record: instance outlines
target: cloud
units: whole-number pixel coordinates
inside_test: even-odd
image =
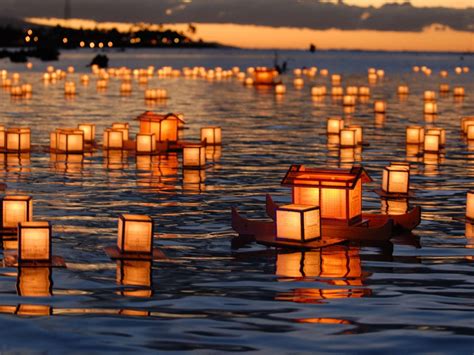
[[[422,8],[414,7],[408,3],[402,4],[387,4],[379,8],[320,2],[316,0],[149,0],[70,0],[72,17],[92,19],[99,21],[171,23],[185,23],[189,22],[251,24],[279,27],[302,27],[314,29],[328,29],[332,28],[352,30],[359,29],[402,31],[420,31],[434,23],[460,30],[474,31],[474,8],[464,9],[442,8],[444,7]],[[0,11],[4,16],[19,17],[63,17],[65,0],[1,0]]]

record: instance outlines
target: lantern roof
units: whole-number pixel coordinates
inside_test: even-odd
[[[285,186],[329,188],[350,189],[354,189],[359,180],[365,183],[373,181],[364,168],[360,166],[355,166],[350,169],[339,169],[317,168],[307,168],[303,165],[291,165],[288,171],[283,179],[281,184]]]
[[[178,114],[171,113],[165,114],[158,114],[151,111],[145,111],[145,112],[139,115],[136,119],[140,121],[141,120],[149,120],[155,122],[160,122],[167,119],[172,117],[177,119],[183,123],[184,125],[185,121],[181,118],[180,118]]]

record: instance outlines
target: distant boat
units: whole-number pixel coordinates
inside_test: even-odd
[[[309,51],[312,53],[314,53],[316,51],[316,47],[315,45],[311,43],[309,47]]]

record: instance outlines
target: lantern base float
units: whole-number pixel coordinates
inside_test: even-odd
[[[120,260],[169,260],[169,259],[160,248],[153,248],[152,254],[144,253],[136,253],[124,252],[126,253],[121,252],[117,246],[109,246],[104,248],[105,253],[113,260],[119,259]]]
[[[49,261],[24,261],[18,262],[18,250],[5,250],[4,253],[4,262],[7,267],[19,267],[17,266],[26,267],[48,267],[63,268],[67,268],[66,263],[63,257],[53,255]]]
[[[411,191],[409,191],[408,194],[394,193],[387,193],[380,189],[376,189],[378,190],[373,190],[375,193],[381,197],[388,198],[393,198],[397,199],[398,198],[402,198],[406,199],[407,198],[413,197],[416,195]]]

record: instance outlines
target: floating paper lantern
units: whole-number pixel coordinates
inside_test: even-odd
[[[370,95],[370,88],[366,86],[360,86],[358,89],[358,93],[360,97],[369,97]]]
[[[338,117],[331,117],[327,119],[327,134],[335,134],[339,135],[342,128],[343,129],[344,127],[344,121],[342,118]]]
[[[257,67],[253,73],[254,79],[254,83],[257,85],[272,85],[274,82],[275,77],[279,74],[274,69],[263,67]]]
[[[437,103],[435,102],[425,102],[424,105],[424,113],[432,115],[437,114]]]
[[[347,128],[348,129],[341,129],[340,134],[340,146],[343,147],[356,147],[357,145],[357,133],[355,129],[351,129]]]
[[[331,95],[337,97],[342,97],[343,95],[343,88],[339,86],[333,86],[331,89]]]
[[[183,168],[200,169],[206,165],[206,154],[205,147],[199,144],[190,144],[183,147]]]
[[[406,85],[399,85],[397,91],[398,95],[408,95],[409,93],[409,87]]]
[[[356,142],[358,145],[362,145],[363,143],[363,130],[362,126],[358,125],[349,125],[347,128],[351,129],[356,131]]]
[[[56,131],[56,145],[55,149],[60,152],[65,153],[84,153],[84,132],[79,129],[61,129]]]
[[[465,96],[465,91],[464,87],[454,87],[453,90],[453,95],[456,97],[461,97]]]
[[[0,150],[4,150],[5,148],[5,140],[6,136],[5,127],[2,125],[0,125]]]
[[[446,142],[446,132],[444,128],[433,127],[428,129],[427,128],[426,134],[436,134],[440,136],[439,144],[441,148],[442,147],[445,146]]]
[[[327,76],[329,73],[328,69],[321,69],[320,71],[320,75],[323,76]]]
[[[314,96],[325,96],[327,92],[327,90],[325,86],[313,86],[311,90],[311,95]]]
[[[32,221],[33,217],[33,207],[32,198],[29,196],[13,196],[9,195],[2,198],[2,229],[14,229],[18,227],[18,223]]]
[[[10,89],[10,95],[14,97],[21,97],[23,94],[21,86],[12,86]]]
[[[172,142],[176,142],[178,139],[178,132],[180,124],[184,123],[179,117],[174,114],[161,115],[155,114],[152,112],[148,111],[138,117],[140,124],[140,133],[155,133],[156,138],[158,142],[163,142],[167,141]]]
[[[18,232],[18,262],[41,261],[51,261],[51,226],[49,222],[34,222],[30,221],[28,222],[23,222],[19,223]]]
[[[462,66],[462,70],[464,73],[468,73],[470,70],[470,68],[466,66],[464,66],[463,68]]]
[[[296,88],[300,88],[304,86],[304,80],[301,78],[296,78],[293,80],[293,84]]]
[[[288,240],[300,242],[305,242],[317,239],[321,237],[320,208],[317,206],[306,205],[290,204],[278,208],[276,212],[276,238],[282,240]]]
[[[248,77],[246,79],[245,77],[244,83],[246,86],[250,86],[254,85],[254,80],[252,78]]]
[[[420,67],[418,66],[413,66],[412,68],[413,72],[419,72],[420,71]]]
[[[101,79],[97,81],[96,86],[98,90],[104,90],[106,89],[108,85],[108,81],[103,79]]]
[[[87,123],[81,123],[83,124],[78,124],[77,128],[80,130],[82,130],[84,134],[84,141],[89,143],[95,141],[95,124]]]
[[[118,237],[117,244],[118,248],[121,253],[135,253],[152,255],[153,249],[153,221],[151,217],[143,215],[123,214],[119,216],[118,227]]]
[[[341,81],[342,81],[341,75],[337,74],[333,74],[332,76],[331,74],[331,84],[334,86],[339,86],[341,85]]]
[[[424,91],[424,101],[435,101],[436,99],[436,95],[435,91],[427,90],[428,91]]]
[[[439,152],[440,146],[440,135],[438,134],[425,134],[424,143],[424,151],[426,152],[435,153]]]
[[[123,149],[124,141],[123,137],[124,137],[122,130],[110,129],[106,129],[104,132],[103,148],[106,149]]]
[[[443,94],[445,94],[449,92],[450,91],[450,87],[449,84],[440,84],[439,87],[439,92]]]
[[[356,102],[356,97],[352,95],[344,95],[343,98],[343,106],[346,106],[351,107],[355,106]]]
[[[357,96],[359,92],[359,88],[356,86],[348,86],[346,89],[346,95],[350,95]]]
[[[474,191],[468,191],[467,193],[466,212],[466,218],[467,218],[472,221],[473,219],[474,221]]]
[[[123,94],[128,94],[132,92],[132,84],[129,82],[122,82],[120,86],[120,92]],[[145,94],[146,96],[146,93]]]
[[[406,129],[406,143],[409,144],[420,144],[424,142],[424,128],[420,126],[408,126]]]
[[[64,87],[64,91],[65,95],[72,96],[76,94],[76,86],[74,82],[70,81],[66,82],[65,81]]]
[[[455,69],[455,73],[458,75],[462,74],[462,67],[456,67]]]
[[[122,131],[123,135],[123,139],[124,141],[128,141],[129,139],[129,123],[125,123],[113,123],[112,125],[112,129]]]
[[[377,78],[378,78],[376,73],[369,73],[368,76],[368,80],[369,84],[375,84],[377,82]]]
[[[297,68],[293,70],[293,74],[296,76],[301,76],[302,74],[302,70],[299,68]]]
[[[138,133],[136,136],[136,153],[139,154],[150,154],[156,152],[156,138],[154,133]]]
[[[376,100],[375,102],[374,100],[374,112],[377,113],[385,113],[386,111],[386,106],[387,106],[385,101],[380,100]]]
[[[462,133],[466,134],[467,132],[467,127],[470,125],[474,124],[474,116],[466,116],[468,117],[463,117],[461,120],[461,127]]]
[[[385,76],[385,71],[381,69],[378,69],[376,72],[377,77],[382,78]]]
[[[9,152],[26,152],[30,151],[31,132],[29,128],[8,128],[5,133],[6,145],[6,150]]]
[[[23,84],[21,87],[23,95],[31,95],[33,90],[32,87],[32,85],[27,83],[28,84]]]
[[[471,141],[474,140],[474,123],[473,121],[471,125],[470,123],[467,127],[466,138]]]
[[[82,84],[86,85],[89,84],[90,79],[88,75],[84,74],[85,75],[82,75],[80,79]]]
[[[382,192],[389,194],[399,194],[404,195],[408,194],[409,189],[410,171],[408,167],[401,165],[390,165],[392,166],[385,167],[383,171],[382,184]]]
[[[445,70],[441,70],[440,73],[440,77],[445,78],[448,76],[448,72]]]
[[[206,145],[221,145],[222,143],[222,138],[221,127],[204,127],[200,129],[201,135],[201,141],[207,140],[206,141]]]
[[[275,94],[280,95],[284,94],[286,93],[286,89],[285,85],[281,84],[277,84],[275,87]]]

